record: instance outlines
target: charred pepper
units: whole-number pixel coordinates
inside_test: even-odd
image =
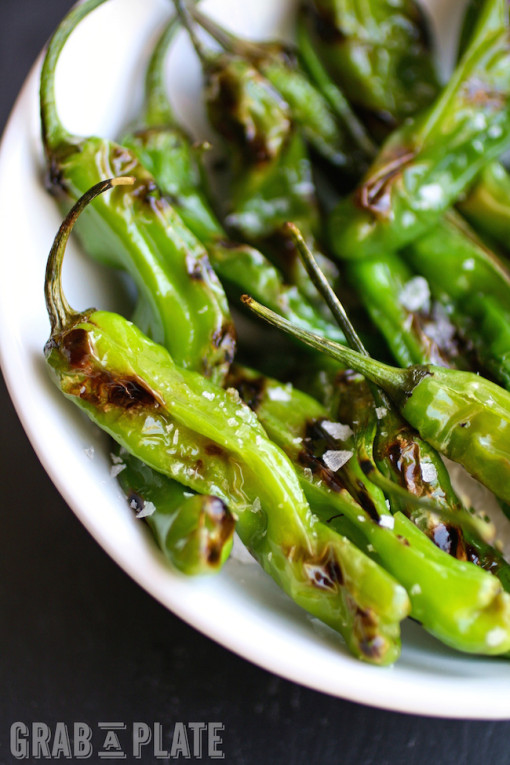
[[[260,71],[243,57],[223,51],[219,52],[206,47],[197,36],[196,25],[184,0],[173,0],[201,61],[205,79],[205,97],[209,119],[213,127],[228,143],[228,163],[232,170],[232,181],[225,223],[233,235],[258,247],[274,261],[288,282],[297,285],[300,291],[318,305],[323,305],[309,281],[290,240],[285,234],[284,225],[289,220],[297,223],[331,279],[335,279],[338,273],[335,265],[321,253],[315,238],[319,231],[319,214],[310,161],[305,143],[293,117],[291,107]]]
[[[97,182],[116,175],[130,175],[136,178],[135,186],[119,189],[115,195],[100,198],[95,206],[87,210],[80,223],[80,235],[88,253],[101,262],[126,270],[133,277],[139,293],[137,322],[156,340],[167,344],[176,360],[184,366],[196,369],[220,382],[234,356],[235,334],[223,289],[211,267],[205,249],[187,228],[155,183],[154,179],[142,166],[134,154],[119,144],[96,137],[80,138],[70,135],[60,121],[55,102],[55,70],[62,50],[69,36],[84,17],[105,0],[88,0],[70,11],[51,39],[43,63],[40,94],[43,142],[49,174],[49,188],[67,207]]]
[[[165,87],[164,64],[168,48],[178,27],[178,20],[174,17],[163,32],[155,48],[148,67],[146,78],[146,100],[144,112],[136,127],[122,139],[122,143],[137,156],[142,164],[154,177],[161,191],[170,198],[173,206],[190,230],[203,244],[207,250],[211,264],[218,275],[229,295],[237,301],[240,294],[248,289],[257,297],[298,325],[340,341],[344,338],[338,328],[326,319],[295,285],[285,283],[281,274],[261,252],[250,246],[231,240],[212,209],[203,190],[203,175],[199,159],[199,151],[186,133],[177,123]]]
[[[79,200],[60,229],[48,258],[45,292],[52,333],[44,352],[59,389],[124,448],[147,465],[200,493],[211,494],[225,502],[236,516],[238,534],[261,565],[296,603],[343,634],[352,653],[375,664],[395,661],[399,651],[399,624],[408,612],[408,596],[395,580],[342,536],[316,520],[302,492],[296,473],[285,454],[268,439],[257,418],[233,390],[225,391],[195,372],[177,367],[166,349],[150,340],[130,322],[116,314],[91,309],[80,314],[71,309],[61,289],[62,255],[73,224],[86,205],[101,193],[126,181],[118,179],[99,183]]]
[[[471,373],[428,364],[416,365],[403,370],[389,366],[336,343],[299,329],[245,295],[244,302],[264,320],[314,348],[323,351],[346,366],[358,371],[388,394],[406,421],[417,430],[421,437],[444,455],[464,466],[468,472],[489,488],[503,501],[510,502],[510,393],[484,378]]]
[[[308,23],[309,38],[317,49],[331,74],[362,117],[376,133],[384,133],[430,104],[437,94],[439,86],[430,51],[428,24],[419,5],[412,0],[369,0],[363,3],[353,0],[308,0],[303,7]]]
[[[412,242],[429,229],[489,162],[502,153],[510,144],[510,82],[509,13],[506,0],[486,0],[472,39],[450,82],[430,108],[392,134],[359,187],[350,197],[340,202],[330,218],[330,241],[338,258],[357,259],[394,251]]]

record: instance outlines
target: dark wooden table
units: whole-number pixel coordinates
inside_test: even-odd
[[[43,471],[22,430],[5,389],[1,383],[0,429],[2,522],[0,536],[0,764],[16,762],[10,751],[9,734],[13,722],[44,722],[54,733],[56,723],[86,722],[91,728],[96,755],[105,737],[99,722],[123,722],[127,727],[118,738],[129,749],[132,722],[162,723],[165,745],[176,722],[221,722],[224,726],[222,747],[227,763],[258,765],[263,762],[286,765],[341,763],[345,765],[424,764],[510,763],[510,722],[443,721],[380,711],[329,697],[287,682],[240,659],[189,627],[159,605],[114,564],[78,522]],[[69,0],[0,0],[0,127],[4,126],[15,97],[37,53],[70,4]],[[158,762],[151,746],[143,747],[140,762]]]

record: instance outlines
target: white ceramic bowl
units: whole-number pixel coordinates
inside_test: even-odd
[[[441,716],[484,718],[510,718],[510,662],[469,658],[448,650],[412,623],[404,624],[402,657],[392,669],[380,669],[360,663],[347,654],[339,637],[297,608],[257,566],[230,561],[218,577],[201,581],[187,580],[168,569],[142,524],[135,520],[110,473],[107,440],[50,383],[41,351],[50,331],[43,299],[43,282],[46,257],[61,218],[54,202],[44,190],[38,111],[38,63],[28,78],[6,130],[0,154],[1,268],[0,291],[0,348],[4,373],[21,420],[44,467],[72,509],[106,551],[143,587],[184,620],[225,646],[260,665],[294,681],[345,698],[395,710]],[[115,137],[135,115],[141,100],[143,68],[162,23],[169,15],[169,0],[112,0],[86,18],[65,48],[57,73],[57,100],[65,125],[79,134],[96,134]],[[289,30],[295,0],[204,0],[204,9],[249,36],[283,33]],[[123,308],[117,277],[88,260],[72,241],[64,268],[65,289],[73,307]],[[200,139],[208,134],[201,107],[199,67],[183,34],[173,49],[168,68],[172,99],[179,113]],[[453,29],[462,9],[454,0],[428,0],[441,36],[445,61],[452,52]]]

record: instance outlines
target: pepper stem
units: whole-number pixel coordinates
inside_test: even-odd
[[[49,41],[41,72],[40,97],[40,106],[42,130],[42,139],[47,158],[63,143],[69,140],[70,134],[63,126],[57,111],[55,91],[55,72],[60,55],[69,37],[85,16],[107,0],[88,0],[73,7],[60,24]]]
[[[250,59],[257,59],[268,56],[268,51],[261,45],[241,38],[228,31],[197,8],[192,11],[192,15],[198,24],[228,52]]]
[[[347,347],[298,327],[256,301],[248,295],[243,295],[241,299],[254,313],[267,322],[284,332],[317,350],[323,352],[363,375],[369,380],[383,389],[394,400],[401,401],[409,396],[418,381],[415,369],[403,370],[384,364]]]
[[[314,285],[325,300],[332,313],[335,320],[344,333],[348,343],[351,348],[366,356],[370,356],[367,351],[352,324],[343,306],[319,266],[296,225],[290,222],[285,225],[290,235],[306,269]],[[371,391],[377,406],[392,406],[384,391],[370,382]]]
[[[283,228],[289,233],[312,282],[329,307],[336,321],[344,333],[351,348],[366,356],[369,355],[346,313],[345,309],[318,265],[316,259],[307,245],[297,226],[291,222],[287,222]]]
[[[416,496],[381,473],[373,461],[368,467],[368,463],[364,463],[362,468],[368,480],[388,494],[399,498],[409,505],[415,506],[435,515],[440,521],[452,524],[463,529],[467,529],[488,544],[493,542],[495,534],[495,525],[490,521],[486,521],[472,514],[466,510],[460,509],[453,510],[440,505],[432,500]]]
[[[173,124],[175,120],[174,114],[167,94],[167,90],[165,86],[164,67],[169,47],[174,38],[178,28],[178,19],[174,16],[167,25],[157,43],[151,56],[147,70],[145,83],[146,99],[146,122],[148,127]]]
[[[173,0],[177,13],[180,18],[182,23],[189,35],[194,48],[199,58],[204,65],[208,65],[211,59],[211,54],[206,48],[203,43],[199,38],[196,32],[196,23],[194,18],[191,13],[186,0]]]
[[[100,194],[116,186],[133,184],[135,180],[133,177],[120,177],[102,181],[95,185],[80,198],[69,212],[60,227],[53,244],[47,261],[45,281],[45,293],[46,305],[51,325],[51,334],[62,331],[74,321],[79,314],[71,308],[64,294],[62,286],[62,267],[65,250],[72,230],[78,218],[87,205]]]

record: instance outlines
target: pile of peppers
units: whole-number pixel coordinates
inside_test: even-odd
[[[167,563],[186,577],[217,573],[228,561],[235,533],[264,570],[299,607],[341,634],[351,655],[378,666],[396,662],[401,651],[401,624],[409,615],[446,646],[468,653],[503,657],[510,654],[510,568],[483,507],[474,509],[454,489],[442,457],[455,461],[496,495],[504,513],[510,505],[510,208],[510,176],[500,158],[510,146],[510,20],[507,0],[475,0],[467,10],[456,69],[445,86],[437,75],[427,20],[414,0],[365,0],[362,14],[355,0],[304,0],[296,17],[295,43],[241,39],[202,11],[199,2],[175,0],[146,69],[144,109],[118,141],[69,134],[60,119],[55,96],[55,73],[63,47],[81,21],[107,0],[86,0],[68,13],[48,44],[41,75],[40,100],[47,187],[65,216],[48,257],[44,292],[52,332],[43,353],[59,390],[112,438],[113,469],[126,498],[126,509],[148,525]],[[130,318],[97,309],[74,310],[65,297],[61,274],[67,242],[74,228],[87,255],[128,274],[136,289],[136,305]],[[207,152],[181,124],[171,104],[164,64],[177,34],[188,34],[203,70],[204,102],[216,145],[223,150],[221,174],[206,159]]]

